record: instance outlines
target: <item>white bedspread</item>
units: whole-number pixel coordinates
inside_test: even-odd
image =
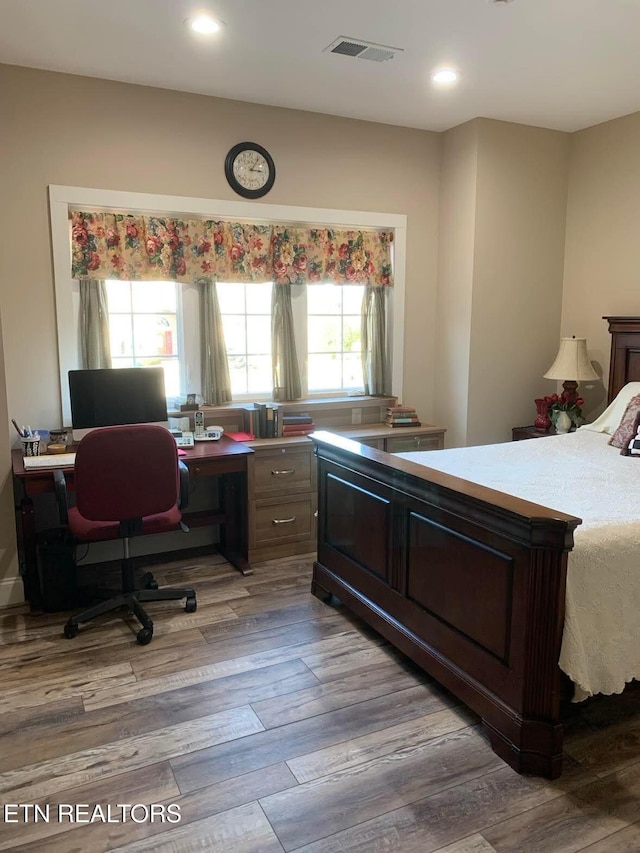
[[[438,451],[402,453],[398,455],[423,465],[580,517],[584,521],[575,530],[575,548],[569,555],[567,581],[565,625],[559,665],[574,683],[576,701],[597,693],[620,693],[628,681],[640,678],[640,459],[621,456],[619,450],[608,445],[609,436],[583,428],[572,434],[503,444]]]

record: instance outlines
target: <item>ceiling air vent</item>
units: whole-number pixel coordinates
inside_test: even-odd
[[[378,62],[382,62],[394,58],[397,53],[403,52],[403,49],[390,47],[385,45],[381,45],[347,37],[339,37],[330,44],[323,52],[329,52],[355,58],[368,60]]]

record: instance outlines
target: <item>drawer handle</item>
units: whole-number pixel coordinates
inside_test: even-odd
[[[287,524],[292,523],[296,521],[296,516],[291,516],[293,517],[282,519],[272,519],[272,525]]]
[[[271,473],[274,476],[279,476],[293,474],[295,473],[295,467],[294,469],[272,470]]]

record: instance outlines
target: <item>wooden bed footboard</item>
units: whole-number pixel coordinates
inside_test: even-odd
[[[561,774],[563,728],[559,716],[561,674],[558,665],[563,626],[567,556],[573,545],[573,533],[580,519],[500,493],[325,432],[313,434],[318,462],[318,553],[313,573],[312,593],[325,600],[333,594],[480,715],[495,752],[518,771],[554,778]]]

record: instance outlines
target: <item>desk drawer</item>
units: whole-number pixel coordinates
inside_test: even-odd
[[[425,450],[435,450],[443,448],[443,438],[442,434],[435,433],[431,434],[422,434],[390,437],[385,439],[385,448],[387,452],[405,452]]]
[[[257,502],[253,516],[255,540],[255,547],[259,547],[277,542],[291,542],[315,536],[315,495],[302,495],[289,500],[273,499]]]
[[[270,495],[296,493],[312,490],[312,448],[310,444],[309,446],[282,448],[257,452],[254,461],[254,496],[259,497]]]

